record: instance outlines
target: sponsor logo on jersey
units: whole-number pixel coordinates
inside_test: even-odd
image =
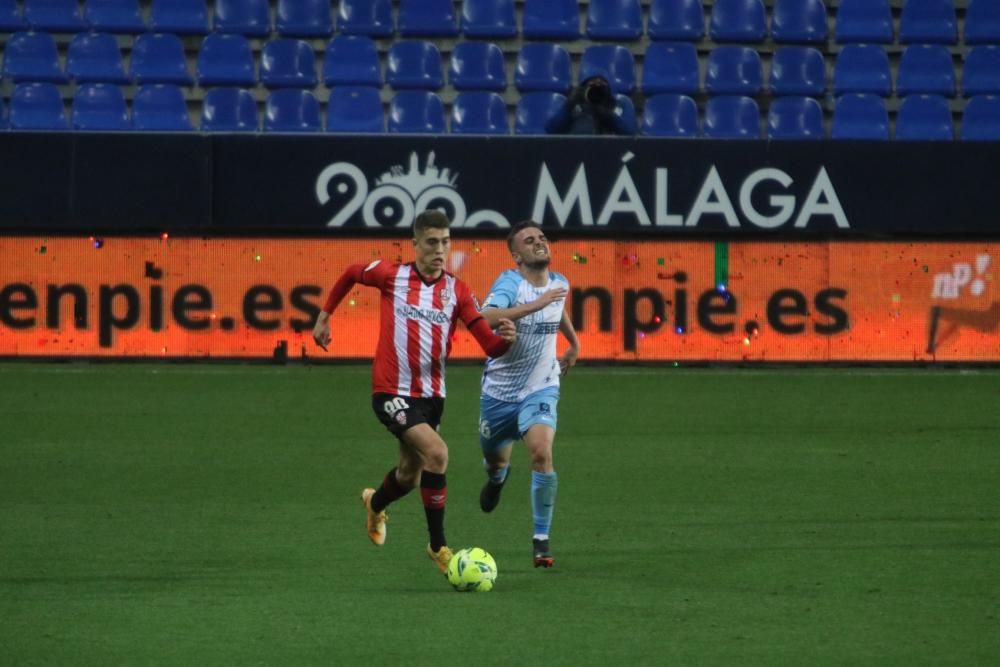
[[[396,310],[396,314],[405,318],[425,321],[433,324],[446,325],[450,322],[447,314],[439,310],[419,308],[409,304],[397,306]]]

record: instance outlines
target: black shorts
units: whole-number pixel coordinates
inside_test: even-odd
[[[384,393],[375,393],[372,398],[372,408],[381,423],[394,435],[398,438],[409,428],[418,424],[425,423],[437,430],[440,423],[444,407],[444,397],[433,397],[429,398],[402,396]]]

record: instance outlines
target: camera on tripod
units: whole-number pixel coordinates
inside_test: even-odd
[[[586,83],[584,90],[584,98],[586,102],[596,107],[606,107],[611,105],[612,101],[611,91],[608,82],[601,78],[594,78]]]

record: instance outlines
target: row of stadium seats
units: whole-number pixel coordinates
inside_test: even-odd
[[[362,34],[376,37],[411,36],[451,37],[461,33],[469,37],[574,40],[585,34],[589,39],[631,41],[645,34],[656,40],[699,40],[706,34],[703,0],[650,0],[645,23],[641,0],[588,0],[582,34],[580,28],[582,11],[577,0],[523,0],[522,21],[519,31],[514,0],[463,0],[458,17],[452,0],[399,0],[395,19],[391,0],[339,0],[337,29],[344,34]],[[24,0],[23,15],[15,0],[0,0],[0,31],[11,32],[24,29],[73,33],[91,28],[108,32],[137,33],[149,30],[182,34],[233,33],[266,38],[273,30],[268,0],[216,0],[210,13],[205,0],[152,0],[148,21],[143,16],[137,0],[86,0],[81,14],[76,0]],[[780,43],[819,43],[828,40],[828,10],[823,0],[774,0],[769,25],[764,0],[713,0],[708,21],[708,34],[713,41],[757,43],[769,37]],[[895,37],[889,0],[838,0],[834,34],[838,43],[892,43]],[[899,43],[958,43],[957,13],[951,0],[907,0],[899,14]],[[329,0],[278,0],[273,25],[278,34],[291,37],[330,37],[335,27]],[[1000,42],[1000,8],[994,0],[969,0],[965,16],[964,40],[967,44]]]
[[[56,44],[47,33],[17,33],[7,41],[1,75],[14,81],[145,83],[194,84],[180,39],[174,34],[145,34],[135,38],[127,74],[116,37],[107,33],[78,33],[69,44],[65,72],[60,65]],[[597,44],[584,49],[580,62],[580,81],[595,73],[605,74],[615,92],[629,94],[638,88],[647,95],[663,92],[756,95],[763,90],[764,72],[760,54],[749,46],[716,46],[708,55],[703,85],[697,51],[691,43],[652,42],[644,52],[642,79],[637,81],[633,52],[621,45]],[[324,51],[321,77],[317,73],[315,52],[309,42],[283,37],[264,43],[261,53],[259,81],[267,88],[297,87],[313,88],[321,81],[326,85],[382,85],[382,67],[375,41],[363,36],[337,36]],[[240,35],[213,34],[206,36],[196,59],[197,84],[253,86],[259,82],[250,41]],[[920,93],[956,96],[957,80],[951,52],[943,45],[910,45],[901,54],[895,91],[901,95]],[[888,54],[880,45],[844,45],[834,60],[832,90],[834,94],[853,92],[890,96],[894,89]],[[385,81],[393,88],[439,90],[446,84],[440,49],[431,41],[400,41],[392,44],[387,53]],[[504,55],[498,45],[489,42],[471,41],[456,44],[449,60],[448,82],[458,90],[505,90],[508,85]],[[774,51],[768,87],[774,95],[823,95],[827,90],[825,57],[813,47],[787,46]],[[526,43],[519,52],[513,82],[520,92],[543,90],[566,93],[572,86],[571,55],[556,43]],[[969,49],[962,66],[962,95],[1000,94],[1000,46],[982,45]]]
[[[125,130],[184,131],[192,129],[183,94],[177,86],[166,84],[144,85],[134,96],[131,118],[123,92],[117,85],[83,83],[74,96],[70,125],[77,130],[121,131]],[[662,93],[647,99],[640,120],[629,98],[617,96],[629,124],[639,124],[642,134],[651,136],[700,137],[698,109],[693,97]],[[379,133],[386,130],[381,99],[377,88],[344,86],[332,89],[326,110],[326,131]],[[890,124],[884,101],[876,95],[850,94],[839,97],[834,108],[830,137],[836,139],[890,139]],[[63,130],[69,128],[60,93],[53,83],[18,84],[11,101],[9,124],[19,130]],[[946,98],[929,94],[904,97],[896,117],[896,139],[951,140],[956,136],[951,111]],[[761,139],[760,112],[757,101],[747,96],[726,95],[709,99],[704,112],[704,137],[740,139]],[[822,110],[817,100],[802,96],[776,98],[768,108],[766,137],[774,139],[821,139],[826,137]],[[256,131],[260,129],[256,101],[248,90],[235,88],[211,89],[204,97],[200,129],[207,131]],[[451,133],[504,135],[509,133],[505,101],[493,91],[460,92],[451,108]],[[283,89],[270,92],[264,108],[264,131],[322,132],[320,103],[309,90]],[[445,133],[445,108],[438,94],[413,90],[396,93],[389,105],[387,131],[409,133]],[[977,96],[967,103],[962,120],[962,140],[1000,140],[1000,96]],[[516,109],[515,134],[544,134],[546,121],[566,100],[561,93],[537,92],[523,94]]]

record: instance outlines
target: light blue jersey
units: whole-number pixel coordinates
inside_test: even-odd
[[[539,310],[516,321],[517,335],[516,341],[502,357],[487,359],[482,382],[482,394],[505,402],[519,402],[527,396],[547,387],[559,387],[560,369],[557,356],[557,339],[564,306],[564,299],[560,299]],[[516,270],[507,270],[497,278],[481,308],[509,308],[532,302],[548,290],[561,287],[569,291],[569,283],[563,275],[550,271],[546,285],[536,288]]]

